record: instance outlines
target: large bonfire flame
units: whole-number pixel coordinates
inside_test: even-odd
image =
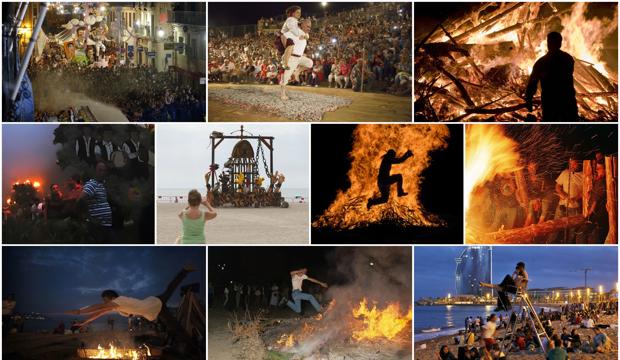
[[[446,21],[420,41],[416,55],[416,115],[431,120],[485,120],[492,116],[499,121],[525,120],[527,113],[523,98],[528,77],[536,60],[547,52],[546,35],[551,31],[560,31],[564,39],[561,48],[575,58],[574,82],[581,116],[588,120],[617,120],[617,69],[607,68],[604,59],[604,42],[607,37],[617,31],[617,4],[606,4],[614,9],[606,18],[586,18],[589,4],[581,2],[570,5],[549,3],[484,3],[461,18]]]
[[[405,336],[407,327],[411,328],[412,316],[411,306],[407,312],[402,312],[399,302],[392,302],[381,308],[374,304],[370,306],[365,298],[346,312],[348,318],[334,320],[332,311],[335,306],[335,299],[331,302],[324,316],[320,315],[311,320],[304,322],[302,326],[293,333],[283,333],[276,342],[281,349],[290,351],[308,344],[315,344],[321,342],[316,339],[322,337],[323,333],[342,334],[356,343],[367,342],[380,342],[385,341],[396,343],[409,336]],[[337,326],[338,330],[334,330]]]
[[[439,125],[415,125],[358,125],[354,132],[354,142],[350,153],[351,165],[348,175],[351,186],[347,190],[339,192],[334,201],[320,218],[312,224],[316,227],[328,227],[340,229],[350,229],[371,224],[387,221],[416,226],[438,226],[443,223],[435,216],[426,212],[418,198],[422,178],[421,174],[431,163],[430,151],[446,148],[450,130],[445,126]],[[401,164],[392,165],[391,174],[402,174],[404,189],[409,195],[402,197],[396,197],[396,185],[391,186],[391,196],[387,203],[366,209],[368,199],[378,196],[377,178],[382,157],[390,149],[394,149],[399,157],[409,150],[413,150],[413,157]]]
[[[372,340],[382,338],[392,340],[407,326],[412,322],[412,312],[410,308],[406,315],[401,315],[400,303],[393,303],[389,304],[382,310],[377,308],[376,304],[369,308],[367,304],[367,300],[363,299],[360,303],[358,308],[352,310],[353,317],[363,322],[363,328],[359,330],[355,330],[351,336],[357,341],[368,340]]]
[[[517,143],[512,139],[505,135],[502,125],[468,125],[466,128],[466,153],[464,187],[466,215],[468,234],[476,221],[475,217],[481,213],[473,204],[475,195],[487,181],[493,180],[496,175],[512,172],[519,168],[519,163],[520,157],[518,151]]]

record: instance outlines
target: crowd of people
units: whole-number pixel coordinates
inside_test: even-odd
[[[360,91],[363,83],[364,91],[374,91],[387,92],[399,95],[411,95],[411,13],[405,5],[397,3],[382,3],[312,19],[312,26],[305,56],[312,58],[314,65],[291,78],[290,85],[311,86],[323,86]],[[281,59],[273,42],[275,28],[279,29],[284,21],[260,18],[257,29],[242,36],[231,37],[216,28],[210,29],[208,77],[210,82],[278,84],[283,72]]]
[[[547,336],[541,336],[542,344],[537,340],[536,331],[526,319],[525,312],[501,315],[492,314],[486,318],[480,317],[466,317],[465,322],[465,330],[454,336],[454,345],[458,346],[458,352],[456,356],[447,344],[440,347],[438,357],[443,360],[473,360],[477,359],[488,360],[505,359],[511,353],[541,352],[541,347],[546,350],[546,359],[551,360],[563,360],[568,359],[568,354],[573,353],[593,354],[600,353],[608,353],[612,351],[613,343],[604,330],[610,327],[606,324],[598,324],[598,319],[605,315],[613,316],[617,313],[618,305],[617,300],[596,302],[567,304],[557,311],[551,311],[541,308],[538,316],[543,324]],[[516,327],[510,343],[500,346],[507,332],[511,331],[519,316],[521,318]],[[557,330],[559,325],[554,326],[553,322],[560,322],[561,331]]]
[[[121,65],[110,67],[81,67],[72,63],[60,66],[45,63],[30,65],[29,71],[36,93],[38,85],[47,84],[49,89],[41,87],[40,91],[68,91],[78,94],[83,94],[96,100],[118,107],[130,122],[157,122],[170,121],[175,122],[204,121],[206,106],[204,88],[197,89],[189,85],[180,85],[173,71],[157,72],[154,68],[145,66]],[[66,107],[59,111],[36,110],[35,121],[85,122],[90,120],[76,108]],[[45,98],[48,94],[35,94],[40,98]]]
[[[36,191],[31,184],[16,184],[12,195],[15,200],[4,209],[3,225],[7,225],[5,235],[7,239],[31,242],[36,239],[46,242],[61,240],[70,233],[73,241],[102,243],[121,242],[130,237],[133,242],[153,242],[153,202],[148,195],[153,193],[153,147],[152,134],[148,129],[138,126],[102,126],[95,128],[91,125],[81,125],[77,128],[60,126],[55,133],[55,142],[63,145],[63,149],[58,154],[58,164],[63,168],[71,168],[75,173],[60,183],[51,183],[46,191]]]
[[[580,226],[542,236],[540,240],[549,243],[576,243],[599,244],[604,243],[609,229],[609,218],[607,208],[605,155],[599,151],[592,159],[578,159],[574,157],[568,160],[568,166],[555,176],[540,167],[536,160],[532,159],[524,161],[525,180],[527,188],[527,199],[524,199],[518,190],[515,173],[500,174],[484,186],[478,189],[475,195],[478,199],[476,208],[480,210],[484,225],[489,232],[525,227],[560,218],[583,215],[583,203],[584,173],[582,167],[583,160],[594,160],[592,167],[594,172],[592,189],[584,224]]]

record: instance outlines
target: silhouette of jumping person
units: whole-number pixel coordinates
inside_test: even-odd
[[[381,193],[381,196],[377,198],[370,198],[367,203],[367,209],[369,209],[373,206],[385,203],[388,201],[390,194],[390,188],[392,184],[396,183],[399,198],[408,194],[403,190],[403,179],[401,174],[390,175],[392,165],[402,163],[413,155],[412,151],[408,150],[402,157],[398,158],[396,156],[396,151],[390,148],[383,157],[381,163],[378,176],[378,186]]]
[[[574,60],[571,55],[561,50],[562,38],[561,34],[557,32],[550,32],[547,36],[547,42],[548,52],[535,63],[528,83],[525,97],[528,110],[532,112],[532,99],[537,90],[538,82],[541,82],[541,94],[543,121],[548,122],[577,121],[578,117],[577,106],[573,82]]]

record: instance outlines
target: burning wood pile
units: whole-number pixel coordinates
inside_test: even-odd
[[[146,360],[158,358],[159,351],[154,350],[152,351],[148,346],[144,345],[137,348],[130,348],[115,346],[114,344],[110,343],[107,348],[100,345],[95,348],[82,348],[77,350],[78,357],[84,359],[112,359],[135,360]]]
[[[540,96],[534,98],[535,113],[528,113],[524,97],[529,75],[536,60],[547,52],[546,37],[550,31],[560,31],[564,39],[561,48],[575,58],[574,80],[580,119],[586,121],[617,121],[618,111],[618,93],[617,70],[607,66],[606,56],[616,56],[608,62],[615,65],[618,56],[605,54],[603,44],[606,38],[615,33],[617,38],[617,4],[609,3],[608,17],[600,18],[588,15],[589,3],[481,3],[462,17],[447,20],[439,24],[429,33],[419,39],[415,51],[415,118],[425,121],[502,121],[507,122],[536,121],[541,119],[541,112],[535,108],[540,102]]]
[[[301,321],[295,320],[279,320],[266,326],[263,336],[264,341],[270,350],[288,354],[293,359],[334,359],[338,358],[371,359],[410,359],[412,310],[404,311],[398,302],[390,303],[382,306],[374,303],[370,304],[367,299],[362,299],[358,304],[349,306],[337,306],[335,300],[332,301],[326,311],[311,318],[306,318]]]
[[[419,199],[423,171],[429,167],[432,161],[430,152],[447,148],[450,131],[446,125],[358,125],[354,132],[352,149],[349,155],[351,159],[351,167],[347,174],[351,187],[338,193],[334,201],[320,217],[312,223],[314,227],[324,227],[341,230],[350,229],[381,223],[390,223],[406,226],[416,226],[435,227],[445,225],[436,215],[428,213]],[[398,157],[413,149],[412,159],[401,163],[395,163],[391,168],[391,175],[398,174],[402,176],[403,188],[409,194],[405,196],[396,196],[396,186],[392,186],[391,193],[386,202],[371,208],[367,207],[369,199],[380,197],[378,183],[383,159],[389,151],[394,151]]]

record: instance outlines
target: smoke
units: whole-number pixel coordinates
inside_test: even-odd
[[[125,115],[116,107],[90,98],[82,93],[74,92],[68,84],[66,84],[62,77],[55,77],[52,75],[39,75],[32,81],[33,90],[35,97],[35,107],[38,112],[58,113],[64,111],[71,107],[76,110],[87,105],[95,117],[100,122],[124,122],[128,121]]]
[[[351,338],[349,321],[352,315],[352,309],[358,306],[361,299],[366,298],[371,306],[375,303],[379,309],[390,303],[399,302],[404,316],[411,306],[412,272],[412,259],[410,247],[340,247],[328,255],[328,267],[346,278],[347,282],[341,285],[331,286],[327,292],[327,298],[335,301],[333,308],[329,310],[321,321],[323,331],[314,331],[313,335],[298,345],[297,352],[304,356],[310,355],[328,341],[341,340],[346,341]]]

